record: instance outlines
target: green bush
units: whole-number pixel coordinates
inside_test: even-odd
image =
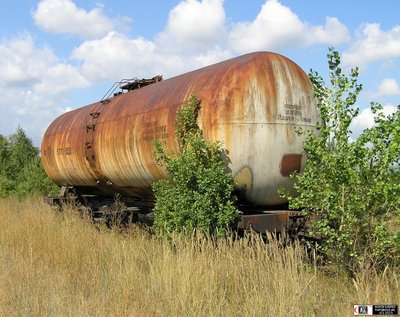
[[[233,195],[234,181],[233,176],[226,170],[225,153],[218,142],[214,143],[208,142],[204,139],[203,134],[197,123],[197,116],[200,109],[200,101],[193,95],[177,113],[175,125],[176,129],[176,138],[180,151],[175,155],[169,152],[159,141],[155,141],[155,155],[159,164],[164,164],[171,178],[158,181],[153,185],[156,201],[154,212],[155,216],[154,227],[158,233],[169,235],[173,232],[191,232],[195,231],[201,233],[220,236],[225,235],[229,225],[239,213],[234,205],[235,199]]]
[[[22,128],[18,127],[15,133],[7,137],[0,135],[0,197],[5,197],[11,195],[16,195],[21,197],[41,193],[39,194],[57,193],[58,187],[51,182],[44,171],[39,154],[39,150],[34,146],[30,138],[28,138]]]
[[[57,186],[50,180],[45,172],[41,162],[41,158],[38,156],[36,156],[31,163],[26,166],[21,172],[21,178],[20,182],[16,185],[16,192],[18,196],[26,196],[34,194],[44,194],[57,195],[59,192],[59,187]]]
[[[344,75],[340,66],[340,56],[332,47],[328,55],[330,87],[327,87],[321,76],[317,72],[311,71],[310,78],[314,86],[315,95],[323,123],[317,126],[318,134],[302,131],[298,132],[309,134],[304,146],[307,157],[307,164],[302,174],[294,175],[297,196],[286,195],[292,209],[303,209],[306,215],[319,213],[322,219],[315,222],[312,233],[324,237],[327,241],[319,246],[329,261],[339,264],[351,274],[360,269],[359,263],[365,263],[366,259],[377,268],[384,268],[387,264],[399,263],[400,245],[399,223],[400,217],[400,167],[400,109],[392,115],[386,117],[379,111],[383,108],[378,104],[372,102],[371,107],[375,117],[375,126],[366,130],[355,140],[351,138],[350,126],[354,117],[358,115],[359,109],[354,106],[362,87],[357,83],[358,69],[353,69],[349,76]]]

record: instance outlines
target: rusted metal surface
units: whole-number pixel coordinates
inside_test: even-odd
[[[282,158],[280,165],[280,172],[283,177],[289,177],[292,173],[296,172],[300,172],[301,167],[302,155],[303,154],[284,154]]]
[[[274,232],[279,232],[286,231],[289,224],[289,218],[292,213],[287,210],[283,211],[278,211],[261,214],[244,215],[240,216],[240,219],[237,226],[238,229],[247,230],[253,230],[259,233]]]
[[[295,63],[278,54],[261,52],[245,55],[191,72],[113,97],[106,103],[98,102],[62,115],[51,124],[45,134],[42,144],[42,156],[44,168],[51,179],[58,185],[74,185],[78,190],[112,196],[116,192],[132,197],[145,197],[151,194],[151,184],[156,180],[168,177],[165,169],[157,165],[153,156],[153,139],[161,139],[170,148],[178,150],[174,138],[174,123],[177,109],[194,93],[201,101],[199,122],[208,140],[221,140],[229,155],[228,167],[237,178],[238,186],[246,200],[257,205],[274,205],[283,203],[276,190],[281,187],[291,191],[292,181],[287,175],[285,167],[282,174],[282,160],[285,164],[287,155],[302,155],[304,137],[295,134],[295,128],[314,129],[318,117],[314,104],[311,84],[307,76]],[[304,166],[304,158],[299,163]]]
[[[129,91],[141,88],[160,81],[164,78],[163,77],[162,75],[158,75],[154,77],[149,79],[138,79],[129,81],[119,86],[123,90],[127,90]]]

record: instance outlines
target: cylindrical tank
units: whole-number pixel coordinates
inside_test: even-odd
[[[151,185],[154,181],[168,177],[164,168],[157,165],[153,156],[153,139],[162,139],[169,148],[177,150],[174,132],[174,123],[177,109],[193,94],[202,102],[198,121],[206,138],[213,141],[221,140],[228,153],[228,166],[237,180],[238,188],[248,202],[261,206],[276,205],[284,202],[277,193],[278,188],[292,189],[292,181],[288,175],[295,170],[299,171],[304,164],[303,145],[304,137],[296,134],[296,128],[314,129],[318,116],[313,96],[312,85],[303,70],[292,61],[278,54],[265,52],[258,52],[244,55],[113,97],[106,102],[98,102],[61,115],[48,128],[42,141],[42,160],[46,173],[57,185],[70,185],[82,192],[112,196],[115,191],[129,197],[146,197],[151,195]]]

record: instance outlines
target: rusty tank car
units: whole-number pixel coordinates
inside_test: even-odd
[[[63,188],[73,187],[77,195],[91,195],[97,197],[112,197],[116,193],[134,202],[151,201],[152,193],[151,186],[153,182],[168,177],[164,168],[156,164],[153,154],[153,143],[155,139],[163,140],[169,148],[177,150],[174,129],[176,112],[192,94],[202,102],[198,122],[208,140],[221,141],[228,154],[229,159],[228,166],[235,178],[242,203],[271,209],[286,202],[276,193],[280,187],[291,191],[293,184],[289,176],[293,171],[301,171],[305,162],[303,147],[304,138],[296,133],[296,128],[315,129],[318,118],[311,82],[302,69],[292,61],[278,53],[258,52],[241,56],[165,80],[141,87],[138,83],[135,88],[61,115],[48,128],[42,141],[42,159],[44,168],[50,179]],[[253,217],[248,219],[253,224],[258,221]],[[283,218],[287,219],[288,213]]]

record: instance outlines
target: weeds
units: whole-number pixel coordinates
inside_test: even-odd
[[[97,228],[87,221],[83,221],[73,209],[63,214],[56,213],[38,199],[25,200],[7,199],[0,202],[0,315],[5,316],[192,316],[352,316],[353,303],[400,304],[399,277],[394,269],[388,268],[381,274],[368,267],[352,280],[338,274],[332,277],[319,271],[319,267],[306,261],[303,249],[296,244],[282,248],[277,241],[266,244],[260,237],[252,235],[236,240],[229,238],[217,243],[197,236],[189,237],[178,235],[174,237],[174,249],[167,240],[161,240],[134,226],[126,228],[122,234],[102,226]]]

